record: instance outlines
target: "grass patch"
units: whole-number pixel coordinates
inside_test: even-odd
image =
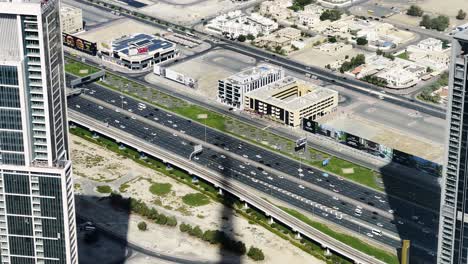
[[[191,206],[195,207],[198,206],[202,206],[206,205],[210,203],[210,198],[201,193],[190,193],[192,194],[188,194],[182,197],[183,202],[188,205]]]
[[[160,196],[164,196],[171,192],[172,185],[169,183],[153,183],[150,187],[149,189],[152,194]]]
[[[400,58],[406,60],[410,60],[409,57],[409,52],[405,51],[406,52],[403,52],[396,56],[398,58]]]
[[[129,183],[124,183],[120,185],[119,190],[122,194],[123,193],[126,192],[129,187],[130,187]]]
[[[82,77],[95,73],[100,71],[100,69],[94,67],[87,64],[81,63],[77,61],[71,60],[67,60],[65,66],[65,71],[72,74],[77,76]],[[80,73],[80,70],[88,70],[88,72],[86,73]]]
[[[112,188],[110,186],[106,185],[100,185],[96,187],[97,192],[102,193],[110,193],[112,192]]]
[[[288,208],[281,206],[276,206],[284,211],[300,220],[325,234],[342,242],[358,250],[376,258],[386,263],[393,264],[398,264],[399,262],[398,257],[390,253],[375,247],[366,243],[355,237],[345,234],[337,232],[333,230],[327,226],[321,223],[313,221],[304,215],[297,211],[293,209]]]

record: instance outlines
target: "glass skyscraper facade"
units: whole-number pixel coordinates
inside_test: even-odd
[[[59,264],[78,263],[76,235],[75,210],[67,129],[65,82],[59,11],[59,0],[0,0],[0,193],[0,263],[18,264],[41,263]]]
[[[468,90],[468,70],[467,66],[468,62],[468,31],[455,34],[452,49],[452,60],[449,77],[450,98],[447,110],[447,115],[448,125],[446,129],[446,150],[444,172],[442,187],[441,207],[439,223],[438,250],[438,264],[455,264],[468,263]]]

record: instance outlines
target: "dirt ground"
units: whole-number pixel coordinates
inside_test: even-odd
[[[243,241],[247,247],[253,245],[262,249],[265,254],[265,263],[323,263],[258,225],[249,224],[247,220],[237,215],[233,211],[214,201],[207,205],[196,207],[191,207],[182,203],[181,196],[197,191],[164,175],[147,168],[76,136],[71,135],[71,144],[75,186],[80,196],[103,196],[108,195],[97,193],[95,187],[99,185],[107,185],[117,192],[123,183],[127,183],[128,187],[122,195],[140,199],[156,207],[158,211],[177,218],[179,224],[183,222],[193,225],[199,225],[203,230],[210,229],[223,229],[234,236],[238,240]],[[188,257],[215,261],[221,258],[219,248],[211,245],[182,233],[178,229],[162,226],[148,222],[148,230],[144,232],[137,230],[137,223],[143,219],[137,215],[131,215],[126,232],[129,240],[137,243],[145,247],[176,256]],[[162,196],[153,195],[149,190],[150,182],[169,183],[173,186],[169,194]],[[105,217],[106,214],[116,212],[103,203],[97,206],[87,207],[87,212],[81,211],[97,217]],[[245,256],[242,260],[243,263],[255,263]],[[145,258],[144,263],[159,263]],[[112,226],[117,232],[121,225]],[[126,263],[142,263],[139,261],[130,261]],[[233,257],[228,254],[222,253],[224,257]],[[112,225],[112,221],[105,225]],[[110,210],[103,215],[106,210]],[[160,243],[163,239],[164,243]]]
[[[303,49],[292,53],[288,57],[299,62],[309,65],[321,67],[325,67],[325,65],[330,64],[338,60],[344,60],[346,56],[353,57],[361,53],[365,53],[364,51],[354,48],[350,50],[336,53],[329,53],[322,51],[317,48],[311,47],[307,47]]]
[[[98,48],[102,48],[101,43],[103,42],[107,42],[124,35],[128,35],[138,33],[142,33],[153,34],[157,33],[161,34],[167,32],[156,27],[154,27],[141,23],[131,19],[123,18],[111,22],[101,27],[79,34],[79,38],[80,37],[92,42],[97,42]]]

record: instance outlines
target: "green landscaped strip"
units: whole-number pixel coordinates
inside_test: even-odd
[[[175,106],[169,107],[165,105],[152,101],[129,92],[124,91],[122,92],[129,96],[178,114],[182,116],[206,125],[210,127],[242,139],[251,143],[285,155],[295,160],[299,160],[299,158],[286,152],[278,150],[270,146],[262,144],[248,137],[244,137],[227,130],[225,126],[227,121],[235,121],[244,126],[248,130],[252,129],[256,130],[257,128],[234,118],[228,117],[207,109],[203,107],[191,104],[183,100],[166,94],[160,91],[157,92],[183,106]],[[352,163],[345,160],[334,157],[311,148],[309,148],[309,152],[325,157],[323,158],[331,157],[329,164],[323,167],[321,161],[314,161],[302,160],[312,166],[318,167],[322,170],[333,173],[353,181],[377,190],[383,190],[383,188],[377,185],[377,180],[378,174],[370,169]],[[144,87],[144,86],[127,79],[108,72],[106,73],[108,77],[123,81],[121,83],[130,83],[136,87]],[[115,91],[121,92],[122,90],[107,83],[100,81],[98,83],[106,87]],[[269,132],[265,132],[292,144],[294,144],[293,141]],[[343,173],[342,168],[351,168],[355,171],[349,174]],[[199,119],[199,114],[208,114],[208,119]],[[74,60],[73,64],[77,67],[80,65],[87,65]]]
[[[100,71],[100,69],[94,67],[87,64],[81,63],[77,61],[75,61],[67,60],[66,64],[65,65],[65,71],[69,73],[73,74],[80,77],[83,77]],[[80,73],[80,70],[87,70],[87,72],[85,73]]]
[[[96,187],[97,192],[102,193],[111,193],[112,191],[111,187],[107,185],[101,185]]]
[[[276,206],[284,211],[293,216],[323,233],[360,251],[376,258],[389,264],[400,264],[397,256],[383,250],[370,245],[353,236],[337,232],[333,230],[327,226],[321,223],[313,221],[309,218],[297,211],[293,209],[288,208],[281,206]]]
[[[171,192],[172,185],[169,183],[153,183],[150,187],[149,189],[152,194],[160,196],[164,196]]]
[[[409,58],[409,54],[406,50],[405,52],[403,52],[397,55],[396,57],[407,60],[411,60]]]

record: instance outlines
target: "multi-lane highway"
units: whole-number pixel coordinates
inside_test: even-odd
[[[205,149],[199,160],[215,169],[246,176],[239,178],[261,187],[260,190],[276,196],[297,207],[302,208],[352,230],[365,234],[373,232],[368,227],[384,231],[383,237],[376,236],[372,238],[393,247],[399,247],[399,241],[393,238],[398,235],[404,238],[412,238],[414,242],[430,250],[434,249],[436,240],[433,233],[427,231],[435,227],[433,221],[438,216],[426,210],[402,202],[398,208],[389,206],[387,198],[382,194],[340,179],[331,175],[326,175],[317,169],[302,165],[300,172],[298,163],[285,157],[208,128],[206,132],[207,144],[211,145],[211,149]],[[156,134],[158,139],[157,144],[162,144],[164,148],[183,156],[188,156],[193,148],[187,139],[185,143],[181,138],[187,136],[194,140],[204,141],[205,135],[205,130],[202,125],[193,122],[157,108],[148,107],[139,110],[137,101],[96,85],[92,84],[86,94],[96,99],[88,100],[81,97],[73,97],[69,99],[69,107],[128,132],[133,131],[142,138],[153,143]],[[399,212],[396,220],[389,215],[391,210]],[[362,212],[359,217],[355,215],[357,206],[361,207]],[[146,125],[136,124],[140,118],[146,119]],[[97,99],[105,103],[100,106],[91,100]],[[166,129],[158,132],[154,130],[156,125]],[[171,139],[177,140],[177,144],[173,143]],[[187,151],[180,145],[188,147]],[[311,208],[310,203],[317,204]],[[183,134],[177,138],[177,133]],[[175,132],[171,134],[167,129]],[[258,180],[256,184],[252,179]]]

